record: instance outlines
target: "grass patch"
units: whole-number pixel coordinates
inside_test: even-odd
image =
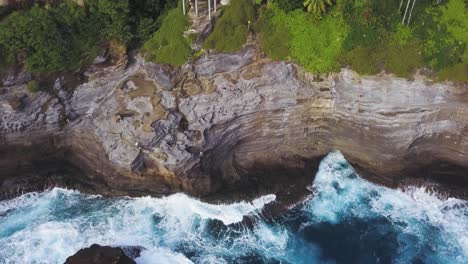
[[[388,45],[384,45],[382,50],[380,51],[384,65],[384,68],[388,71],[395,74],[396,76],[408,78],[412,76],[415,70],[423,66],[423,58],[421,54],[421,48],[418,40],[413,40],[403,45],[399,45],[398,43],[391,42],[390,41]]]
[[[394,74],[399,77],[409,78],[413,74],[415,70],[423,66],[423,57],[421,54],[421,46],[416,38],[405,42],[398,42],[390,40],[384,41],[375,48],[368,48],[361,46],[357,47],[351,51],[345,52],[339,56],[339,61],[345,66],[349,66],[358,73],[365,75],[377,74],[383,70]]]
[[[378,55],[371,49],[361,46],[359,46],[350,51],[342,53],[338,57],[343,66],[349,66],[355,71],[361,74],[366,75],[371,75],[379,73],[382,69],[379,65],[379,59]]]
[[[203,48],[208,49],[213,49],[222,52],[232,52],[238,50],[245,44],[250,28],[250,24],[255,22],[255,10],[251,0],[233,0],[225,9],[221,17],[217,22],[213,31],[203,44]]]
[[[174,66],[182,66],[190,56],[192,52],[190,45],[189,40],[185,38],[183,34],[188,26],[188,18],[182,14],[181,5],[179,2],[179,6],[169,11],[165,17],[163,18],[161,26],[148,41],[146,41],[143,47],[143,51],[146,52],[147,59],[148,59],[157,63],[173,65]]]
[[[457,82],[468,82],[468,64],[464,63],[459,63],[444,69],[439,72],[437,76],[437,80],[440,81],[445,81],[449,80]]]

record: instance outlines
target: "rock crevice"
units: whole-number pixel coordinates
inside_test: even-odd
[[[418,76],[412,82],[387,75],[362,77],[347,69],[319,80],[290,63],[256,59],[255,48],[247,46],[242,51],[232,54],[210,54],[177,70],[146,62],[138,55],[129,66],[101,69],[68,95],[60,89],[60,82],[56,82],[56,93],[29,94],[24,85],[8,86],[0,96],[0,194],[19,187],[26,176],[41,179],[64,173],[60,181],[74,183],[74,187],[87,191],[110,195],[159,195],[182,191],[195,195],[237,199],[272,192],[283,194],[280,198],[294,202],[305,194],[307,185],[311,184],[321,158],[332,150],[340,150],[362,176],[379,183],[394,187],[418,179],[431,179],[468,191],[468,89],[467,85],[433,84]],[[21,98],[19,107],[12,98]],[[58,168],[74,172],[67,174]]]

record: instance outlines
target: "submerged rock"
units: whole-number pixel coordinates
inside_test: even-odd
[[[122,249],[123,248],[117,248],[106,246],[101,246],[94,243],[91,247],[82,249],[72,256],[69,257],[65,262],[65,264],[119,264],[135,264],[136,262],[126,255]]]

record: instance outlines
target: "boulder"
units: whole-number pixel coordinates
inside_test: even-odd
[[[82,249],[72,256],[68,257],[64,264],[135,264],[137,263],[125,254],[122,248],[116,248],[108,246],[101,246],[94,243],[91,247]]]

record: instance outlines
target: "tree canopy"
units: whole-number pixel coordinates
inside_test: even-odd
[[[27,69],[33,72],[46,72],[46,73],[78,70],[81,66],[90,62],[107,43],[116,42],[127,46],[136,47],[148,39],[158,29],[160,24],[159,17],[177,4],[177,0],[87,0],[83,7],[71,0],[51,1],[46,6],[37,4],[27,9],[14,11],[5,16],[0,22],[0,56],[0,65],[5,66],[15,64],[25,65]]]
[[[416,70],[424,68],[432,70],[434,79],[462,81],[468,81],[467,61],[468,57],[468,10],[464,0],[449,0],[441,2],[421,1],[412,1],[408,7],[411,12],[411,22],[407,13],[406,23],[401,24],[406,7],[399,7],[405,1],[371,0],[347,1],[348,0],[324,1],[308,0],[304,2],[308,10],[291,8],[281,0],[272,0],[269,5],[262,7],[256,29],[260,36],[260,43],[267,54],[274,59],[290,59],[316,73],[325,73],[338,70],[342,67],[347,66],[362,74],[375,74],[385,70],[401,77],[410,77]],[[306,10],[313,11],[307,14]]]

